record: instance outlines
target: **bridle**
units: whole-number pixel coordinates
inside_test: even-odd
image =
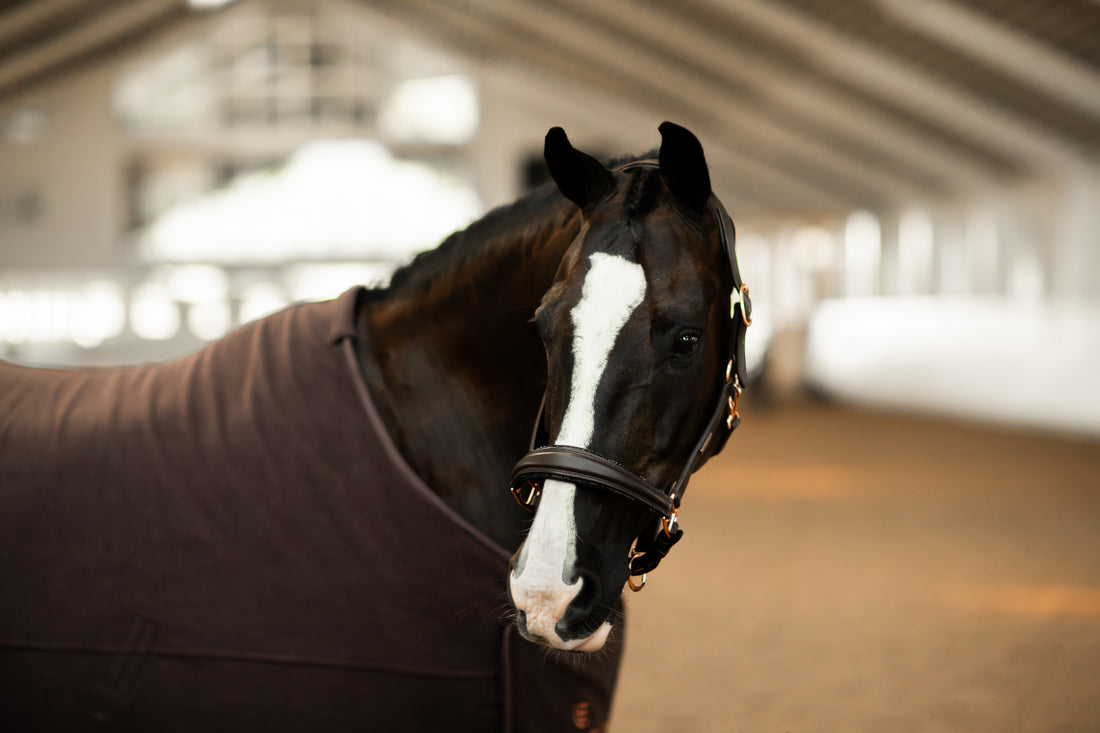
[[[532,433],[529,451],[514,467],[510,483],[511,492],[521,506],[534,513],[541,491],[541,482],[548,478],[592,485],[641,504],[655,515],[636,539],[630,552],[628,584],[635,592],[645,586],[647,572],[654,570],[684,533],[679,527],[677,513],[690,477],[710,457],[721,451],[732,432],[739,424],[738,402],[746,381],[746,370],[744,344],[745,334],[752,321],[752,309],[748,287],[742,283],[735,252],[733,222],[720,202],[714,197],[714,210],[721,246],[732,275],[730,343],[723,356],[726,361],[725,375],[710,417],[674,484],[667,490],[662,490],[629,469],[583,448],[557,445],[545,445],[548,436],[543,425],[545,394]],[[638,161],[622,167],[621,171],[660,167],[656,161]]]

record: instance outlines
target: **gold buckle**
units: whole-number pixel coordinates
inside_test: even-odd
[[[746,306],[746,302],[751,302],[746,300],[750,294],[749,287],[743,283],[735,293],[731,294],[731,302],[730,319],[734,318],[736,311],[736,305],[741,304],[741,315],[743,323],[747,327],[751,326],[752,321],[750,309]]]
[[[527,496],[523,498],[521,486],[512,486],[510,490],[517,502],[521,506],[531,513],[534,513],[537,501],[541,494],[541,486],[535,481],[529,480],[524,483],[529,487]]]
[[[729,414],[727,418],[727,430],[733,430],[733,422],[739,418],[738,407],[738,403],[743,390],[739,382],[739,377],[734,375],[733,387],[734,393],[728,397]]]
[[[641,590],[645,587],[647,580],[647,574],[642,572],[640,583],[636,585],[633,580],[633,575],[628,574],[627,584],[633,592],[637,592]],[[635,558],[643,556],[646,553],[637,551],[634,547],[631,547],[628,563],[628,572],[632,572],[632,565]]]
[[[672,537],[672,531],[674,531],[678,523],[678,517],[675,508],[673,508],[670,519],[662,517],[662,523],[661,528],[665,535],[671,539]],[[675,507],[676,494],[672,493],[669,498]]]

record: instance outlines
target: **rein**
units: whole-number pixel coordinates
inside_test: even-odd
[[[748,288],[741,279],[734,248],[733,223],[721,203],[715,198],[715,216],[722,249],[732,276],[730,342],[723,356],[726,363],[724,380],[720,387],[717,400],[707,424],[674,484],[667,490],[662,490],[631,470],[615,462],[580,447],[544,444],[548,438],[543,422],[546,395],[542,400],[532,433],[529,451],[514,467],[509,487],[517,502],[533,513],[541,493],[541,482],[548,478],[592,485],[641,504],[655,514],[634,543],[629,556],[629,585],[635,592],[644,587],[647,573],[653,570],[684,534],[678,525],[677,513],[690,477],[709,457],[721,451],[733,430],[740,424],[738,402],[747,379],[744,346],[745,333],[752,320],[752,307]],[[659,168],[654,161],[639,161],[625,166],[619,170],[628,171],[639,168]]]

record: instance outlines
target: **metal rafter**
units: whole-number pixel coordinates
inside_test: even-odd
[[[982,14],[943,0],[875,0],[880,6],[909,26],[1011,75],[1017,79],[1082,111],[1100,118],[1100,73]]]
[[[708,155],[716,164],[727,166],[738,173],[722,177],[732,183],[739,194],[757,200],[785,201],[787,210],[836,211],[867,204],[866,200],[851,196],[836,188],[827,188],[767,161],[758,160],[741,152],[742,145],[732,146],[728,143],[729,131],[716,126],[709,112],[634,79],[625,79],[601,66],[588,63],[513,27],[498,27],[463,9],[427,0],[393,0],[370,3],[376,10],[386,12],[414,32],[425,33],[485,63],[492,63],[494,58],[526,60],[541,71],[554,74],[655,114],[682,120],[708,136]]]
[[[667,53],[685,53],[697,65],[716,77],[736,79],[792,117],[829,128],[860,146],[876,148],[893,160],[945,182],[970,188],[987,186],[996,175],[984,162],[959,148],[946,145],[873,109],[851,95],[839,93],[812,79],[785,69],[761,55],[735,47],[705,26],[692,22],[682,14],[662,4],[653,6],[628,0],[558,0],[558,4],[568,7],[574,13],[600,18],[603,22],[632,31]]]
[[[546,120],[548,125],[567,119],[580,119],[585,134],[576,141],[584,148],[587,137],[616,139],[615,150],[600,149],[601,153],[619,153],[656,147],[656,121],[644,136],[629,134],[623,139],[623,129],[618,121],[624,119],[676,118],[675,111],[638,105],[616,98],[593,108],[588,94],[563,96],[547,94],[544,85],[531,85],[530,74],[486,64],[482,71],[483,77],[508,99],[509,106],[527,109]],[[720,144],[712,145],[709,136],[706,142],[706,155],[714,186],[731,210],[740,213],[779,213],[797,211],[817,213],[849,209],[852,204],[732,151]],[[542,141],[533,136],[528,143],[533,152]]]
[[[757,29],[812,56],[820,67],[856,86],[908,109],[911,113],[933,121],[971,139],[996,149],[1010,159],[1020,160],[1033,167],[1049,171],[1079,168],[1082,151],[1064,139],[1039,126],[1021,119],[1010,111],[990,104],[914,66],[833,29],[824,23],[802,13],[765,0],[701,0],[738,24]]]
[[[76,7],[86,4],[88,0],[35,0],[20,4],[13,8],[0,14],[0,48],[8,47],[19,36],[32,33],[43,28],[47,22],[64,13]]]
[[[118,36],[157,19],[182,7],[181,0],[135,0],[112,8],[97,15],[89,21],[77,27],[52,37],[0,65],[0,93],[24,81],[44,73],[53,68],[114,41]]]
[[[591,64],[614,70],[634,83],[645,83],[682,104],[698,107],[705,106],[711,116],[738,131],[746,144],[769,147],[775,157],[794,156],[823,171],[840,185],[846,185],[870,199],[878,198],[893,203],[929,194],[908,178],[881,167],[867,164],[836,150],[821,142],[772,123],[747,109],[745,100],[726,88],[714,84],[682,68],[671,59],[653,53],[653,49],[607,35],[574,18],[561,15],[534,0],[521,0],[503,5],[489,0],[472,0],[465,5],[473,12],[479,12],[488,23],[493,17],[503,19],[533,34],[558,44],[568,53]]]

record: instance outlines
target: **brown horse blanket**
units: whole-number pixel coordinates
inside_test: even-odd
[[[606,722],[622,647],[583,666],[558,660],[516,636],[503,616],[508,553],[450,510],[411,470],[391,444],[360,377],[354,352],[355,289],[330,302],[296,306],[245,327],[192,356],[161,365],[105,370],[30,369],[0,362],[0,729],[227,730],[513,731],[595,730]]]

